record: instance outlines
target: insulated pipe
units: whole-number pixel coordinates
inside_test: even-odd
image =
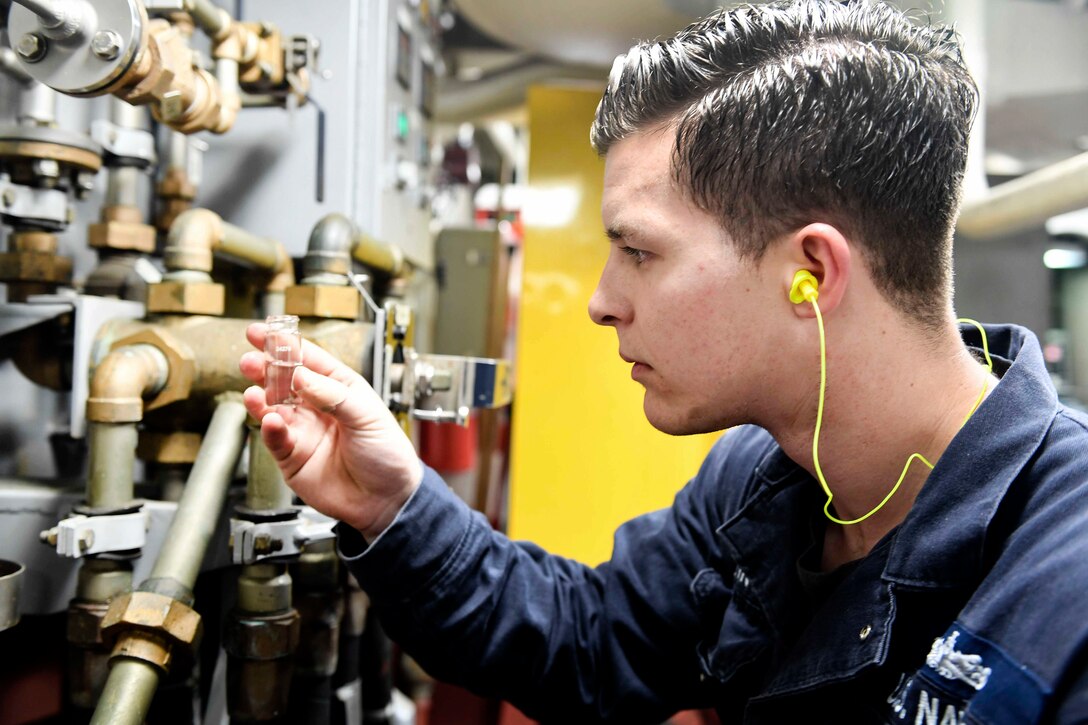
[[[256,236],[238,227],[225,222],[216,213],[203,209],[191,209],[180,214],[171,225],[164,251],[164,262],[168,271],[173,273],[191,271],[206,273],[212,271],[212,253],[220,253],[252,265],[273,275],[264,288],[266,292],[281,292],[294,283],[293,264],[283,245],[275,241]]]
[[[137,438],[137,424],[143,417],[143,398],[153,396],[165,385],[169,372],[169,364],[164,354],[152,345],[138,344],[114,349],[96,366],[91,382],[87,406],[89,446],[89,468],[87,488],[87,504],[91,509],[124,507],[133,499],[133,471]]]
[[[964,205],[957,224],[957,232],[970,237],[984,238],[1013,233],[1041,225],[1049,217],[1077,210],[1088,204],[1088,153],[1084,153],[991,188],[987,195]]]
[[[166,544],[150,573],[150,579],[171,579],[191,590],[193,586],[225,501],[228,487],[242,448],[245,432],[246,412],[239,393],[223,393],[217,399],[217,405],[189,476],[175,515],[165,538]]]

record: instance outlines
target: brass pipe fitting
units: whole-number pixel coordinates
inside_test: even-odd
[[[166,543],[141,589],[112,602],[103,622],[103,639],[116,642],[111,659],[112,667],[91,725],[139,724],[143,722],[161,674],[178,655],[194,649],[201,633],[200,617],[191,607],[191,591],[225,500],[227,489],[241,450],[244,432],[245,410],[238,394],[223,394],[217,398],[217,405],[166,538]]]
[[[87,420],[93,422],[116,423],[137,423],[143,418],[144,398],[158,393],[165,386],[170,372],[170,368],[167,358],[160,348],[148,343],[135,343],[112,350],[95,368],[92,376],[87,406]]]
[[[112,601],[101,625],[102,639],[108,643],[114,643],[111,658],[127,657],[142,660],[165,672],[169,670],[172,661],[181,653],[191,654],[197,648],[202,631],[201,616],[183,601],[156,592],[136,591],[121,595]]]
[[[35,230],[20,230],[10,232],[8,239],[9,251],[0,253],[0,282],[8,284],[8,302],[23,302],[31,295],[53,292],[56,287],[70,283],[72,276],[72,259],[57,255],[58,247],[56,234]]]
[[[300,616],[291,605],[292,580],[283,564],[262,563],[244,567],[238,581],[238,607],[229,614],[224,631],[223,645],[228,655],[228,710],[232,719],[244,722],[273,720],[285,714],[294,662],[293,658],[299,644]]]
[[[161,203],[156,221],[156,226],[160,231],[167,232],[171,227],[178,216],[192,208],[196,195],[196,187],[190,180],[187,172],[184,168],[176,167],[170,167],[166,171],[157,188],[157,194]]]
[[[133,105],[149,105],[155,119],[183,133],[190,134],[205,130],[221,134],[230,128],[223,120],[233,123],[233,115],[222,115],[222,104],[232,102],[223,92],[216,78],[196,64],[195,54],[189,46],[185,29],[176,27],[164,19],[147,20],[142,4],[137,4],[143,20],[138,53],[127,71],[115,80],[92,95],[109,93]]]
[[[101,624],[109,608],[109,601],[132,590],[132,566],[130,562],[91,558],[85,560],[79,571],[76,598],[70,602],[67,616],[68,666],[68,699],[76,708],[93,709],[101,693],[109,671],[110,646],[102,639]]]
[[[156,232],[153,226],[144,223],[143,214],[137,207],[128,205],[103,206],[100,221],[88,225],[88,245],[93,248],[126,251],[134,251],[149,254],[155,251]]]
[[[146,344],[124,345],[108,354],[96,367],[92,376],[87,408],[89,456],[86,500],[90,509],[116,508],[129,505],[134,495],[133,469],[138,435],[136,425],[143,417],[144,399],[160,391],[169,376],[169,365],[161,350]]]
[[[214,212],[204,209],[191,209],[179,215],[171,226],[164,251],[164,263],[169,273],[188,272],[208,273],[212,270],[214,254],[218,253],[243,262],[267,273],[269,277],[264,287],[266,292],[281,292],[294,283],[293,264],[283,245],[275,241],[257,236],[224,221]],[[208,314],[206,310],[174,309],[166,305],[152,304],[149,294],[149,310],[161,312],[187,312]],[[210,283],[168,280],[164,283],[199,285]]]

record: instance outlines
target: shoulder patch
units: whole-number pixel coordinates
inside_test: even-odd
[[[889,708],[888,722],[915,725],[961,725],[969,721],[991,723],[995,725],[1017,725],[1038,720],[1051,693],[1033,673],[1017,662],[996,644],[973,633],[957,621],[944,635],[935,640],[923,667],[914,673],[905,673],[887,700]]]
[[[960,635],[960,631],[954,631],[945,637],[939,637],[935,640],[925,663],[944,678],[963,681],[977,691],[986,686],[993,669],[984,665],[982,657],[977,654],[966,654],[955,649],[957,640]]]

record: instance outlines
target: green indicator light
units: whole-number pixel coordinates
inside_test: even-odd
[[[409,119],[407,113],[401,110],[397,115],[397,128],[398,138],[405,139],[408,137],[410,128],[409,125]]]

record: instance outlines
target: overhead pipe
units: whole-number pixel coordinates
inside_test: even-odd
[[[1040,226],[1050,217],[1084,208],[1088,203],[1088,153],[1084,153],[991,188],[986,195],[964,204],[957,225],[957,231],[969,237],[986,238],[1017,232]]]
[[[212,538],[244,440],[246,411],[238,393],[228,393],[220,396],[165,540],[165,544],[147,580],[131,596],[115,599],[103,623],[104,636],[118,638],[111,660],[112,668],[90,725],[142,725],[162,674],[175,658],[174,650],[183,645],[194,647],[199,637],[199,617],[191,608],[193,587],[208,546]],[[146,624],[158,612],[159,624]]]
[[[311,233],[304,265],[305,277],[324,274],[346,276],[350,271],[350,258],[354,259],[370,269],[395,277],[404,276],[412,267],[398,246],[383,242],[363,232],[346,216],[334,213],[325,216],[317,223]]]

